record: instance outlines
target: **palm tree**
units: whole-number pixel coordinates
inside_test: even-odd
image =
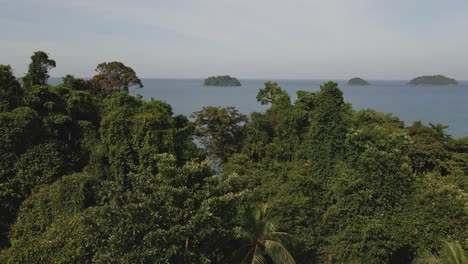
[[[451,242],[445,242],[444,247],[438,256],[430,253],[425,257],[419,258],[414,262],[417,264],[468,264],[468,259],[465,255],[462,247],[458,241]]]
[[[249,230],[242,235],[248,240],[248,244],[240,248],[248,248],[249,250],[242,261],[242,263],[263,264],[272,263],[291,264],[295,264],[294,258],[292,256],[284,246],[281,239],[283,237],[290,235],[286,233],[276,231],[276,227],[269,217],[271,209],[267,203],[257,206],[253,211]]]

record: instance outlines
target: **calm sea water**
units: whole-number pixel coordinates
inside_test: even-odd
[[[457,86],[412,86],[406,85],[407,81],[374,81],[371,86],[347,86],[345,81],[338,81],[339,85],[343,92],[346,101],[351,103],[355,109],[362,109],[371,108],[381,112],[390,113],[404,121],[406,125],[410,125],[415,121],[419,120],[425,123],[440,123],[450,126],[446,131],[454,137],[468,136],[468,81],[463,81]],[[207,105],[220,106],[233,106],[246,114],[255,111],[264,111],[265,107],[260,105],[256,100],[256,95],[259,89],[264,87],[265,80],[241,80],[243,87],[210,87],[202,86],[203,79],[142,79],[145,88],[132,90],[131,94],[141,94],[145,100],[153,98],[165,101],[172,105],[175,114],[189,115]],[[271,80],[277,83],[290,94],[292,101],[296,99],[296,90],[318,91],[325,80]]]

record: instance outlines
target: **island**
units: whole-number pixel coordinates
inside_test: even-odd
[[[347,83],[347,85],[354,86],[363,86],[370,85],[370,83],[363,79],[358,77],[357,77],[350,79]]]
[[[224,75],[226,76],[213,76],[205,79],[204,82],[204,86],[241,86],[241,82],[237,79],[228,75]]]
[[[413,79],[407,84],[414,85],[458,85],[458,82],[454,79],[446,77],[442,75],[436,75],[432,76],[421,76]]]

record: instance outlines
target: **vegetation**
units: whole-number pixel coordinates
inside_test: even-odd
[[[267,203],[258,206],[253,211],[250,226],[251,224],[250,232],[245,232],[244,236],[248,240],[248,244],[245,246],[248,251],[242,262],[243,263],[266,263],[271,262],[289,264],[295,264],[294,259],[281,242],[282,237],[288,236],[287,233],[276,231],[276,225],[271,221],[270,216],[271,209]]]
[[[351,86],[355,85],[356,86],[364,86],[369,85],[371,84],[367,81],[361,78],[357,77],[353,78],[351,78],[347,83],[347,85]]]
[[[193,113],[192,117],[196,118],[194,122],[196,129],[195,133],[200,139],[201,143],[205,145],[209,154],[212,154],[212,160],[219,160],[221,164],[225,163],[230,156],[235,153],[240,151],[242,140],[245,135],[245,125],[248,121],[247,117],[233,107],[219,108],[221,107],[206,106],[201,111]]]
[[[445,242],[445,244],[438,256],[431,253],[426,253],[427,256],[416,259],[416,264],[463,264],[468,263],[468,258],[465,256],[464,251],[458,241],[454,241],[450,242]]]
[[[122,62],[115,62],[103,63],[99,64],[95,70],[98,74],[93,77],[90,82],[104,94],[109,94],[113,92],[118,91],[128,92],[130,87],[135,86],[142,88],[143,86],[142,82],[136,75],[133,69],[124,65]]]
[[[56,67],[56,62],[48,57],[46,53],[42,51],[36,51],[31,57],[32,62],[30,63],[29,68],[28,74],[23,77],[23,81],[25,88],[31,87],[34,85],[45,85],[49,77],[48,73],[51,69]]]
[[[204,85],[207,86],[241,86],[241,82],[239,80],[228,75],[224,76],[215,76],[209,77],[204,80]]]
[[[267,82],[257,95],[258,102],[266,106],[266,111],[243,115],[237,109],[208,106],[195,113],[192,121],[184,115],[174,115],[170,104],[154,99],[146,101],[128,94],[128,88],[142,84],[132,69],[121,63],[100,64],[97,76],[88,81],[65,75],[62,85],[47,86],[48,72],[56,62],[35,52],[30,70],[20,83],[6,64],[0,67],[0,263],[239,263],[243,261],[257,263],[407,263],[429,260],[445,263],[454,257],[460,263],[467,263],[462,250],[468,248],[468,195],[468,138],[453,139],[446,134],[444,125],[415,123],[407,127],[396,117],[371,110],[356,111],[344,101],[343,94],[335,82],[324,83],[318,92],[298,91],[296,101],[276,83]],[[446,244],[453,254],[444,249],[445,241],[459,241]]]
[[[412,79],[409,83],[409,84],[414,85],[458,85],[458,82],[454,79],[446,77],[442,75],[435,75],[433,76],[422,76]]]

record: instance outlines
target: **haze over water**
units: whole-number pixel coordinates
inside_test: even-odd
[[[398,81],[370,80],[371,86],[347,86],[346,81],[340,80],[338,85],[344,94],[345,101],[352,103],[354,110],[371,108],[381,112],[390,113],[404,121],[407,126],[419,120],[426,124],[430,122],[435,124],[440,123],[450,126],[446,131],[454,137],[468,136],[468,106],[467,102],[468,96],[468,81],[460,81],[458,86],[414,86],[406,85],[407,81]],[[264,83],[269,80],[241,80],[242,87],[210,87],[202,86],[203,79],[143,79],[144,88],[131,91],[135,94],[139,94],[148,100],[152,98],[165,101],[172,105],[175,114],[189,115],[207,105],[220,106],[234,106],[242,112],[248,114],[254,111],[263,111],[267,108],[256,101],[256,96],[259,89],[264,87]],[[317,91],[326,80],[273,80],[290,94],[292,101],[296,99],[296,90]]]

